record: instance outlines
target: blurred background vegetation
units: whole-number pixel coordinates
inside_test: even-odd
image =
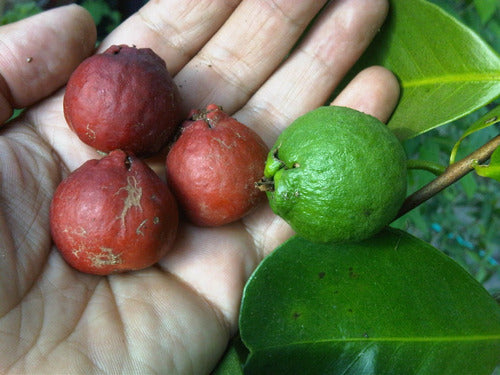
[[[492,293],[500,293],[500,184],[496,181],[480,177],[471,173],[458,182],[396,221],[394,225],[407,231],[432,244],[453,258],[465,268]],[[147,0],[85,0],[81,1],[59,0],[41,0],[35,1],[13,0],[0,0],[0,24],[10,23],[49,8],[75,2],[85,7],[91,13],[98,28],[98,36],[100,40],[120,23],[144,4]],[[473,122],[493,107],[500,104],[498,100],[489,106],[450,124],[439,127],[421,136],[404,142],[409,158],[427,160],[447,165],[453,145]],[[500,2],[496,0],[430,0],[467,25],[477,33],[498,52],[500,51]],[[464,140],[457,156],[457,160],[473,151],[498,134],[500,126],[493,126],[473,134]],[[426,171],[410,171],[409,189],[412,193],[435,177]]]
[[[497,181],[481,177],[472,172],[458,182],[396,221],[395,225],[432,244],[452,257],[465,268],[493,294],[497,295],[500,291],[500,185]],[[455,143],[470,125],[489,110],[500,104],[500,99],[488,106],[452,123],[439,127],[413,139],[407,140],[404,144],[409,158],[427,160],[447,165],[449,161],[450,153]],[[430,0],[461,21],[477,33],[498,53],[500,49],[500,0]],[[497,124],[466,137],[460,148],[456,161],[474,151],[499,133],[500,128]],[[410,171],[409,190],[413,192],[434,178],[428,171]]]

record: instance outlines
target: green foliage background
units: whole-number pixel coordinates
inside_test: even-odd
[[[500,189],[497,181],[478,176],[473,172],[458,182],[396,221],[393,226],[404,229],[425,241],[430,243],[455,259],[491,292],[497,294],[500,290]],[[409,158],[427,160],[447,165],[451,151],[455,143],[470,125],[481,116],[500,103],[498,100],[488,106],[452,123],[437,128],[417,137],[405,141],[404,145]],[[498,52],[500,48],[500,3],[495,0],[430,0],[470,27]],[[500,126],[496,125],[475,133],[465,139],[457,156],[457,160],[472,152],[499,133]],[[427,171],[411,171],[409,179],[409,193],[413,192],[435,177]]]
[[[87,9],[92,16],[98,28],[102,30],[103,33],[108,33],[114,29],[122,20],[122,16],[118,10],[113,8],[113,4],[105,0],[82,0],[80,1],[74,1]],[[39,13],[45,9],[38,4],[41,2],[21,0],[13,1],[0,0],[0,25],[4,25],[30,16]]]

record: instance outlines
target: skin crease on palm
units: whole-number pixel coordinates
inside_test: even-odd
[[[87,160],[100,157],[95,151],[82,144],[66,125],[62,111],[63,86],[78,63],[93,52],[96,36],[95,27],[88,13],[77,5],[69,5],[0,28],[0,122],[6,122],[13,107],[30,107],[21,118],[0,127],[0,373],[107,373],[207,374],[216,365],[230,338],[236,331],[241,293],[246,280],[264,256],[294,233],[265,203],[242,221],[218,228],[199,228],[182,223],[175,247],[159,264],[142,271],[104,277],[82,274],[67,265],[51,242],[49,231],[49,206],[54,190],[63,177]],[[165,60],[180,89],[185,111],[214,102],[259,133],[270,147],[280,132],[296,117],[325,103],[339,82],[379,30],[387,13],[387,0],[332,0],[288,58],[283,60],[307,26],[326,1],[310,0],[193,0],[189,1],[151,0],[103,41],[99,51],[112,44],[126,44],[152,48]],[[380,67],[371,67],[360,73],[334,100],[334,104],[356,108],[386,121],[394,109],[399,93],[397,81],[391,73]],[[162,176],[162,157],[150,159],[151,166]]]

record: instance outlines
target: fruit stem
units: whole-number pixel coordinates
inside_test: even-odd
[[[441,175],[442,174],[446,171],[446,167],[445,166],[438,163],[433,162],[424,160],[412,159],[414,160],[409,160],[407,161],[407,165],[408,169],[424,170],[432,173],[437,176]]]
[[[489,159],[493,153],[500,145],[500,134],[463,159],[448,166],[443,173],[417,191],[406,198],[396,218],[398,218],[420,205],[473,170],[475,165],[479,163],[483,163]]]

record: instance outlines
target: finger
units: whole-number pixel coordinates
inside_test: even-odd
[[[364,70],[359,73],[337,97],[333,100],[332,105],[343,106],[350,107],[357,110],[371,115],[384,122],[388,120],[396,105],[400,94],[400,87],[397,78],[388,70],[379,66],[374,66]]]
[[[81,7],[73,5],[53,9],[6,26],[0,27],[0,124],[8,119],[12,112],[12,108],[25,107],[47,96],[65,83],[71,73],[79,63],[93,51],[96,38],[96,31],[94,23],[89,13]]]
[[[241,0],[203,0],[181,1],[165,0],[161,1],[150,1],[137,12],[126,20],[107,37],[102,41],[100,48],[100,52],[113,44],[125,44],[151,48],[165,60],[171,74],[176,74],[189,60],[212,36],[224,22]]]
[[[232,112],[243,105],[254,92],[269,76],[287,55],[308,24],[321,8],[325,1],[309,0],[300,1],[290,0],[258,1],[248,0],[242,2],[223,26],[203,48],[179,73],[175,78],[179,86],[184,103],[185,109],[198,108],[210,103],[221,105],[228,112]]]
[[[242,221],[247,231],[250,235],[254,242],[258,258],[262,259],[271,252],[278,246],[295,234],[294,230],[290,226],[286,221],[274,213],[267,202],[263,204],[251,215],[246,216]]]
[[[281,131],[297,117],[325,103],[328,99],[336,86],[364,51],[378,31],[387,14],[388,4],[386,0],[339,0],[329,4],[314,26],[286,61],[236,115],[239,120],[251,126],[271,145]]]

